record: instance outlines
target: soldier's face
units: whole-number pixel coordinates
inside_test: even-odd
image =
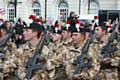
[[[62,37],[63,39],[67,39],[68,37],[68,32],[63,30],[62,33]]]
[[[7,28],[9,29],[11,26],[11,22],[7,22],[6,25]]]
[[[84,40],[85,36],[80,33],[74,32],[72,34],[72,40],[73,44],[78,44],[82,41]]]
[[[95,30],[96,38],[101,38],[103,35],[103,31],[101,27],[96,27]]]
[[[27,41],[29,41],[36,37],[37,37],[37,32],[33,32],[33,30],[31,29],[25,29],[23,33],[24,39]]]
[[[6,34],[6,30],[2,29],[0,29],[0,31],[1,37],[5,35]]]
[[[53,42],[57,41],[61,39],[61,35],[59,34],[52,34],[52,38]]]

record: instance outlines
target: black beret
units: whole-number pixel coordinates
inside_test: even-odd
[[[68,30],[66,26],[62,26],[62,31],[67,31],[71,32],[72,31],[72,27],[70,27],[72,26],[68,27]]]
[[[106,23],[100,23],[100,25],[96,27],[101,27],[103,31],[104,29],[107,33],[108,25],[107,27]]]
[[[19,35],[21,35],[23,32],[23,26],[18,24],[16,26],[15,24],[14,30],[15,28],[15,33]]]
[[[6,28],[5,24],[3,24],[0,26],[0,30],[1,29],[7,30],[7,26]]]
[[[60,34],[63,32],[61,30],[57,30],[53,29],[53,33]]]
[[[72,32],[84,33],[86,32],[84,28],[80,28],[78,29],[75,27],[73,27],[71,32],[74,33]]]
[[[86,27],[85,32],[91,32],[92,30],[88,28],[87,29]]]
[[[45,30],[44,26],[37,23],[32,23],[28,26],[24,28],[26,28],[36,30],[44,32]]]

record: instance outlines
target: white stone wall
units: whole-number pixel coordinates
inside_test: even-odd
[[[22,0],[25,1],[20,4],[18,2],[17,9],[17,17],[19,18],[23,18],[21,19],[26,20],[31,12],[31,7],[28,6],[32,6],[31,2],[30,1],[26,1]]]
[[[77,15],[78,13],[79,15],[79,0],[76,0],[72,1],[74,0],[69,0],[68,4],[69,6],[69,13],[71,11],[75,11]]]
[[[27,20],[29,15],[33,13],[31,9],[32,7],[32,0],[17,0],[22,2],[20,5],[18,2],[17,9],[17,17],[20,17],[24,19],[22,20]],[[47,19],[52,18],[52,19],[60,17],[58,15],[58,9],[59,1],[61,0],[47,0]],[[120,0],[98,0],[99,4],[100,4],[99,9],[108,10],[120,10]],[[79,0],[65,0],[68,2],[69,10],[69,14],[70,12],[71,11],[75,11],[77,15],[78,13],[79,15]],[[81,10],[80,14],[88,14],[88,0],[81,0],[81,8],[80,12]],[[0,0],[0,6],[4,7],[6,11],[6,14],[2,16],[4,19],[7,19],[7,11],[8,1],[10,0]],[[41,15],[44,19],[45,15],[45,0],[37,0],[40,2],[41,8]]]
[[[116,9],[120,10],[120,0],[117,0],[117,6],[118,8]]]
[[[47,5],[48,3],[47,8],[47,18],[52,18],[52,19],[60,17],[58,15],[58,5],[59,5],[57,0],[48,0]]]
[[[118,4],[118,1],[116,0],[99,0],[100,5],[100,9],[107,10],[116,10],[118,6],[117,2]]]
[[[5,9],[5,14],[3,15],[0,14],[0,18],[8,19],[7,18],[7,7],[6,9],[7,4],[5,4],[9,1],[4,0],[0,0],[0,7],[4,9]]]
[[[81,0],[81,13],[79,14],[83,15],[88,14],[88,10],[87,12],[88,8],[88,0]]]

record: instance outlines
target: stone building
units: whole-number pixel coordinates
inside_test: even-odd
[[[47,20],[50,19],[55,19],[55,18],[59,19],[63,20],[61,19],[66,19],[70,12],[71,11],[75,11],[77,15],[78,14],[81,14],[79,15],[85,14],[83,15],[92,14],[98,14],[98,10],[119,10],[120,8],[120,0],[0,0],[0,18],[4,18],[6,20],[12,20],[16,17],[17,18],[22,18],[23,20],[27,20],[29,15],[34,14],[39,15],[37,16],[42,16],[43,18]]]

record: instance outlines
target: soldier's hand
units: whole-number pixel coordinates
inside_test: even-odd
[[[73,80],[86,80],[86,77],[83,75],[79,74],[75,74],[73,77]]]
[[[111,62],[112,62],[110,58],[104,58],[102,61],[103,64],[111,64]]]
[[[73,80],[80,80],[81,79],[81,75],[80,74],[76,74],[73,76]]]

